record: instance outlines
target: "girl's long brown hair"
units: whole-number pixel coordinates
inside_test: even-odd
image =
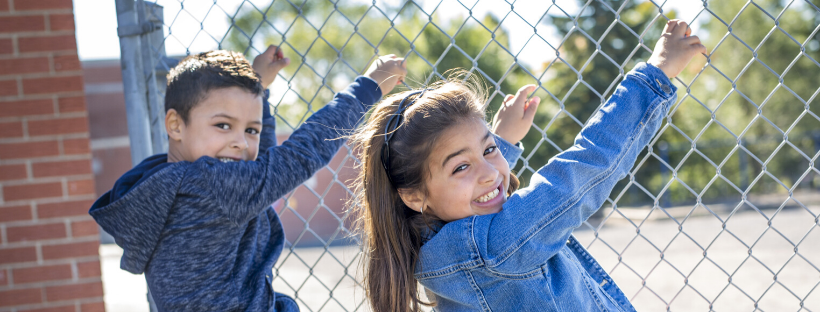
[[[390,143],[390,181],[382,164],[381,155],[386,125],[391,116],[395,114],[399,104],[411,91],[399,93],[385,99],[373,108],[367,121],[351,136],[350,143],[361,162],[353,186],[355,196],[351,200],[350,205],[356,217],[354,227],[364,240],[365,261],[363,261],[364,287],[373,311],[420,311],[421,306],[434,306],[436,302],[425,302],[419,297],[417,280],[413,276],[423,241],[423,231],[435,229],[431,225],[443,222],[429,214],[426,209],[424,215],[407,207],[401,199],[397,189],[413,190],[428,194],[423,183],[428,176],[427,159],[440,135],[448,128],[473,118],[485,120],[484,104],[485,98],[475,82],[452,78],[437,83],[404,112],[404,122],[396,129]],[[509,194],[517,189],[519,183],[515,175],[510,174]],[[412,95],[408,101],[420,95]]]

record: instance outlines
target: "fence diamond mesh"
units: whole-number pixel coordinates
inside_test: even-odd
[[[136,162],[165,148],[162,104],[167,71],[184,55],[218,48],[242,51],[251,59],[271,44],[279,45],[293,61],[270,88],[281,141],[379,55],[393,53],[408,58],[408,87],[418,87],[442,77],[447,69],[459,67],[481,77],[489,86],[488,117],[505,96],[524,84],[535,83],[543,100],[531,130],[523,141],[526,151],[514,168],[523,182],[553,155],[569,147],[585,121],[637,62],[647,59],[665,21],[675,17],[689,22],[710,53],[694,60],[675,81],[679,88],[678,99],[657,136],[639,158],[628,177],[618,184],[601,210],[574,233],[611,275],[639,311],[820,311],[820,173],[817,162],[820,151],[820,109],[816,100],[820,89],[820,4],[817,0],[627,1],[450,0],[432,1],[164,0],[155,3],[139,0],[117,0],[117,5],[133,158]],[[287,232],[286,248],[275,268],[275,290],[292,295],[304,311],[368,311],[358,269],[361,256],[344,202],[352,193],[347,184],[357,159],[345,146],[328,166],[275,205]]]

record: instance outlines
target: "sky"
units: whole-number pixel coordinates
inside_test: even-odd
[[[180,0],[157,0],[165,9],[165,23],[171,27],[165,27],[166,36],[169,30],[173,35],[166,40],[166,51],[168,55],[182,55],[215,49],[217,45],[213,38],[222,38],[227,31],[229,26],[228,14],[233,15],[239,6],[246,1],[262,7],[271,0],[194,0],[183,1],[184,10],[180,10]],[[82,61],[106,59],[118,59],[120,54],[115,4],[113,0],[74,0],[74,7],[79,57]],[[462,5],[474,6],[473,12],[474,16],[482,16],[488,12],[497,16],[508,12],[507,5],[501,0],[462,0],[461,4],[454,0],[441,1],[417,1],[425,11],[429,12],[434,9],[445,18],[464,14],[465,10]],[[511,50],[516,51],[520,50],[532,33],[532,28],[519,18],[512,18],[502,24],[511,34]],[[514,8],[527,22],[537,20],[550,3],[544,0],[517,0]],[[703,6],[701,0],[668,0],[663,7],[676,10],[681,18],[688,21],[693,20]],[[543,54],[537,49],[524,49],[518,59],[524,63],[536,64],[543,61]],[[555,0],[559,6],[571,14],[579,9],[573,0]],[[698,29],[697,21],[692,27],[695,34]],[[370,3],[363,0],[340,0]],[[401,0],[386,0],[394,4]],[[503,10],[498,9],[499,4],[504,6]],[[554,8],[549,12],[558,12]]]

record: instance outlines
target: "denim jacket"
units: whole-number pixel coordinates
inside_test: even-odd
[[[656,133],[676,97],[676,89],[662,71],[653,66],[641,63],[627,75],[610,98],[588,121],[575,140],[574,145],[551,159],[532,176],[529,186],[513,193],[497,214],[474,216],[447,223],[422,246],[414,275],[425,288],[429,299],[436,301],[438,311],[636,311],[611,278],[571,234],[603,204],[618,181],[625,177],[634,164],[639,153]],[[508,146],[499,151],[517,152]]]

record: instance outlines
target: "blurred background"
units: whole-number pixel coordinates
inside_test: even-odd
[[[570,145],[588,117],[601,105],[632,66],[647,59],[668,18],[687,20],[710,54],[696,57],[675,81],[679,98],[656,139],[642,154],[631,175],[616,186],[607,204],[576,233],[640,310],[820,311],[820,267],[818,216],[820,210],[820,172],[816,163],[820,149],[820,120],[817,96],[820,91],[820,0],[628,1],[495,1],[349,1],[219,0],[203,2],[171,0],[139,3],[147,8],[139,19],[156,24],[143,46],[146,72],[137,78],[160,85],[166,70],[185,55],[215,49],[242,50],[250,60],[270,44],[279,45],[292,62],[270,87],[280,141],[362,72],[377,55],[396,54],[407,58],[409,72],[406,87],[418,88],[440,79],[447,69],[463,68],[486,81],[488,117],[492,116],[506,94],[515,92],[521,85],[535,83],[542,101],[532,129],[522,143],[527,149],[514,168],[525,187],[532,173]],[[304,311],[366,310],[356,270],[360,257],[344,202],[351,194],[346,186],[356,162],[352,152],[345,146],[330,165],[275,205],[286,227],[288,244],[275,273],[277,291],[296,296]],[[115,1],[85,0],[74,2],[78,49],[84,75],[97,196],[107,190],[135,161],[129,137],[123,82],[133,78],[123,73]],[[144,290],[109,286],[128,280],[132,286],[140,281],[117,269],[116,245],[103,245],[103,277],[109,311],[144,303]],[[163,88],[141,91],[161,95]],[[122,299],[108,299],[119,291]]]

